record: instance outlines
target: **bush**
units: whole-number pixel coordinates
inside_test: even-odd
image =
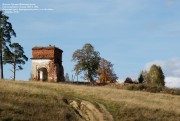
[[[133,90],[137,91],[135,90],[140,91],[145,91],[155,93],[161,92],[165,89],[161,86],[152,86],[141,84],[129,84],[131,85],[126,85],[125,89],[129,90]]]
[[[130,84],[132,85],[127,85],[125,88],[125,89],[130,90],[144,90],[145,88],[146,87],[142,84]]]
[[[124,82],[125,83],[131,83],[132,85],[133,82],[131,78],[129,77],[128,76]]]
[[[167,88],[169,87],[156,86],[150,85],[152,86],[145,84],[128,84],[130,85],[126,85],[122,88],[125,89],[135,91],[144,91],[154,93],[162,93],[176,95],[180,95],[180,89],[179,88],[177,89]]]
[[[161,86],[148,86],[150,85],[146,86],[146,89],[144,89],[148,92],[157,93],[163,91],[163,87]]]
[[[166,93],[176,95],[180,95],[180,89],[175,89],[167,88],[168,87],[164,88],[163,92]]]

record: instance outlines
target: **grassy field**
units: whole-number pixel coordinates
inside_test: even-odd
[[[73,100],[84,100],[94,103],[92,104],[98,103],[103,104],[112,115],[115,121],[180,121],[180,96],[177,96],[168,94],[152,93],[136,91],[131,91],[119,89],[115,89],[107,87],[97,87],[78,85],[67,84],[59,83],[60,84],[52,83],[30,82],[20,82],[0,80],[0,120],[5,121],[59,121],[69,120],[70,121],[78,121],[79,119],[77,115],[73,109],[68,105],[64,101],[64,99]]]

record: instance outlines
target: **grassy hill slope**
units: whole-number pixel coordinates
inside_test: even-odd
[[[75,110],[73,110],[70,106],[66,104],[66,100],[85,100],[95,104],[99,103],[104,105],[111,114],[116,121],[129,121],[151,121],[149,120],[164,121],[166,120],[171,121],[180,121],[180,96],[175,96],[167,94],[160,94],[144,92],[123,90],[119,89],[114,89],[106,87],[93,87],[89,86],[75,85],[59,83],[60,84],[52,83],[28,82],[22,82],[6,81],[2,80],[0,83],[0,120],[5,121],[17,121],[21,120],[26,121],[59,121],[70,120],[74,121],[79,120],[79,118]]]

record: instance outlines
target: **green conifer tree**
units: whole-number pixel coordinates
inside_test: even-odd
[[[22,65],[24,65],[26,60],[27,61],[28,61],[28,57],[24,54],[24,50],[22,46],[18,43],[14,43],[10,44],[10,50],[7,46],[4,50],[3,56],[4,64],[8,64],[12,65],[13,69],[10,70],[13,72],[13,76],[12,79],[15,80],[16,78],[16,71],[24,69],[22,67]]]

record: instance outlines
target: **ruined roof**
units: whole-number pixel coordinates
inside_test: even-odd
[[[45,49],[46,50],[57,49],[63,51],[61,49],[55,46],[50,46],[52,45],[44,47],[42,46],[36,46],[31,49],[34,50],[41,50]]]

